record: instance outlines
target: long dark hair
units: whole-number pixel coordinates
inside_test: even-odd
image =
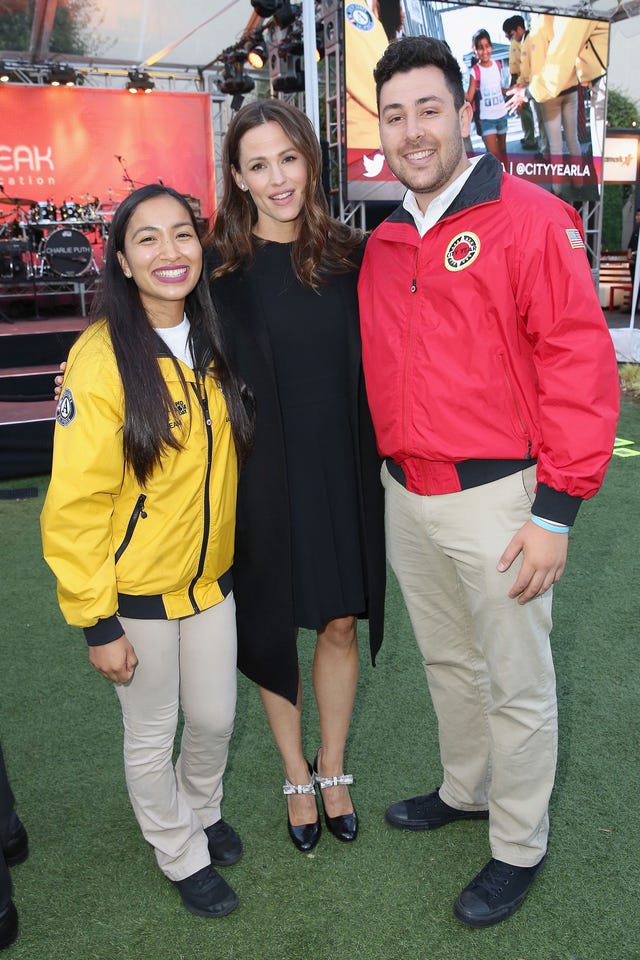
[[[231,169],[239,170],[239,149],[243,136],[253,128],[272,121],[277,122],[307,163],[308,180],[305,191],[299,234],[292,247],[292,267],[299,281],[314,288],[318,287],[322,273],[344,273],[356,267],[351,258],[363,239],[362,233],[330,217],[321,181],[322,161],[320,146],[311,123],[304,113],[288,103],[273,99],[263,99],[246,104],[235,114],[226,133],[222,153],[224,191],[211,232],[205,241],[205,246],[214,246],[223,262],[210,275],[213,280],[252,261],[258,240],[252,233],[258,218],[257,208],[249,192],[242,191],[235,182]]]
[[[156,197],[167,196],[177,200],[185,210],[197,237],[198,230],[193,211],[183,196],[171,188],[158,184],[150,184],[134,191],[118,206],[110,228],[106,259],[99,291],[92,305],[92,321],[106,319],[123,388],[125,405],[123,438],[125,463],[131,468],[140,484],[144,486],[156,468],[160,466],[163,453],[169,448],[180,449],[181,444],[168,424],[177,414],[158,363],[158,351],[166,352],[166,347],[150,324],[134,280],[125,277],[117,253],[124,253],[125,236],[131,216],[140,204]],[[190,323],[189,341],[196,374],[201,380],[212,375],[219,383],[227,403],[234,441],[240,463],[246,458],[252,442],[252,419],[243,402],[243,389],[231,373],[224,354],[219,321],[212,303],[206,276],[201,272],[196,286],[186,298],[185,311]],[[184,378],[174,358],[185,392],[187,404],[191,403]]]

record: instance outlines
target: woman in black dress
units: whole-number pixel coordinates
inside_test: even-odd
[[[212,292],[222,317],[230,362],[253,391],[256,403],[256,432],[253,451],[240,477],[234,570],[240,669],[259,685],[270,726],[283,759],[290,835],[298,850],[312,850],[321,834],[314,787],[320,786],[327,827],[339,840],[352,841],[357,835],[357,817],[347,788],[353,777],[344,774],[343,761],[358,677],[357,618],[368,617],[372,662],[382,641],[385,579],[382,496],[378,460],[361,369],[356,283],[363,242],[362,234],[330,218],[321,185],[321,153],[312,126],[304,114],[280,100],[261,100],[242,107],[230,123],[223,150],[225,189],[208,243]],[[304,756],[301,731],[302,690],[296,647],[299,626],[317,631],[312,682],[319,711],[321,743],[312,769]]]

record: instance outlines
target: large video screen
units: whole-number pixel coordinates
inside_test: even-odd
[[[405,192],[385,163],[379,140],[373,69],[390,40],[403,35],[426,35],[445,39],[461,67],[464,86],[474,110],[471,133],[465,144],[469,157],[489,151],[500,157],[505,171],[538,184],[571,202],[597,199],[602,183],[609,26],[605,21],[481,5],[453,4],[436,0],[345,0],[345,44],[347,191],[348,201],[398,200]]]

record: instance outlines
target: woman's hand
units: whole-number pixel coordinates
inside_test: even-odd
[[[63,382],[63,376],[67,365],[65,360],[59,364],[60,374],[55,377],[54,381],[55,385],[54,392],[54,398],[58,401],[61,391],[61,386]]]
[[[92,666],[107,679],[115,683],[126,683],[132,678],[138,662],[134,649],[124,634],[119,638],[107,644],[89,647],[89,656]]]

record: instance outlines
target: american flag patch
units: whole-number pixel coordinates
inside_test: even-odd
[[[568,228],[566,232],[570,245],[572,249],[584,249],[585,246],[581,236],[580,231],[576,228]]]

